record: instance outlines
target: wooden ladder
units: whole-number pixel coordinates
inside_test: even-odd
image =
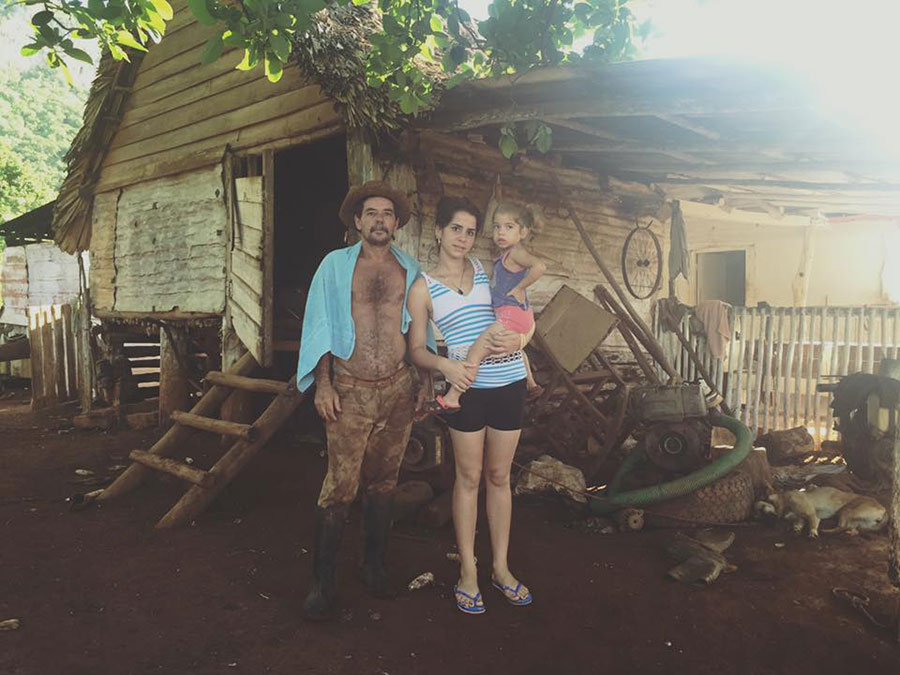
[[[305,397],[297,391],[293,381],[286,382],[249,377],[259,367],[253,356],[248,352],[226,373],[216,371],[208,373],[205,379],[212,386],[189,412],[175,411],[170,417],[175,423],[148,451],[135,450],[130,453],[131,465],[96,498],[100,502],[112,500],[136,489],[153,470],[170,474],[193,484],[184,495],[157,524],[157,528],[174,527],[191,521],[210,504],[290,417]],[[169,457],[197,430],[234,437],[236,441],[208,472]],[[253,424],[243,424],[217,419],[221,406],[235,389],[271,395],[275,398]]]

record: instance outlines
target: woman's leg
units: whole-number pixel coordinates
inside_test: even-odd
[[[509,543],[512,505],[510,483],[510,471],[521,430],[503,431],[487,427],[487,450],[485,457],[486,491],[486,507],[491,539],[493,559],[493,577],[499,584],[515,587],[517,581],[510,571],[508,565],[508,549]],[[529,593],[523,586],[519,594],[523,598]]]
[[[477,574],[474,550],[474,544],[477,516],[477,505],[484,453],[485,429],[473,432],[464,432],[450,429],[455,461],[456,475],[453,490],[452,511],[460,562],[460,573],[459,588],[472,596],[478,592]]]

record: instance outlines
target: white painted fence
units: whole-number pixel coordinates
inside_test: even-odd
[[[689,312],[681,321],[681,330],[700,357],[713,382],[735,414],[751,428],[764,432],[806,425],[818,442],[834,436],[830,394],[816,392],[817,383],[835,381],[841,376],[855,372],[877,373],[882,358],[896,359],[900,350],[900,307],[734,307],[731,339],[723,359],[712,359],[702,329]],[[656,333],[667,354],[686,381],[701,379],[686,351],[673,333],[660,330],[656,321]]]

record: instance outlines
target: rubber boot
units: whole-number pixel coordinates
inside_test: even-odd
[[[304,603],[304,612],[307,620],[318,621],[330,619],[336,615],[336,596],[335,573],[336,562],[348,509],[346,506],[316,508],[316,528],[313,575],[313,585]]]
[[[369,594],[377,598],[393,598],[397,596],[397,591],[390,586],[385,564],[385,557],[388,539],[392,524],[392,512],[393,496],[389,494],[376,494],[366,496],[363,528],[364,532],[364,553],[362,573],[363,583]]]

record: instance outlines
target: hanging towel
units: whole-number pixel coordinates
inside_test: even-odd
[[[355,328],[351,311],[351,297],[353,273],[361,250],[361,242],[351,246],[333,251],[325,257],[316,272],[309,288],[302,329],[297,375],[297,388],[302,392],[309,388],[314,380],[314,371],[321,357],[329,352],[335,357],[345,360],[350,359],[355,347]],[[407,333],[411,319],[406,305],[409,289],[419,275],[420,269],[417,261],[396,247],[391,245],[391,252],[406,271],[406,289],[402,314],[401,329],[403,335]],[[436,353],[434,337],[429,324],[426,347]]]
[[[726,348],[731,338],[731,327],[730,323],[731,305],[720,300],[708,300],[700,303],[694,308],[694,314],[701,322],[707,338],[707,343],[710,354],[716,359],[722,359]]]

